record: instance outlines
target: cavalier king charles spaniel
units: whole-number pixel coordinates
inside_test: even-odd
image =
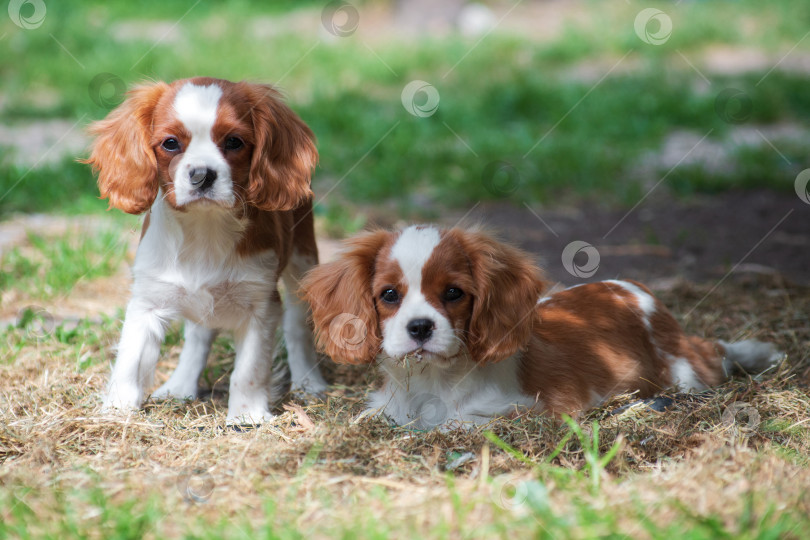
[[[578,285],[544,297],[545,283],[541,272],[528,255],[481,232],[457,229],[443,230],[428,226],[413,226],[396,233],[377,230],[349,240],[337,260],[322,265],[309,272],[302,287],[311,306],[318,347],[339,363],[360,364],[378,361],[384,378],[382,386],[371,394],[369,410],[381,412],[396,424],[422,429],[487,423],[493,417],[531,411],[573,415],[599,404],[616,393],[635,392],[642,398],[672,386],[684,391],[700,390],[722,382],[735,368],[754,373],[774,365],[782,356],[770,344],[749,340],[732,344],[686,335],[665,306],[637,281],[615,280]]]
[[[311,176],[318,158],[311,129],[281,101],[280,94],[270,86],[210,78],[194,78],[167,84],[160,82],[134,88],[120,106],[90,128],[96,136],[88,162],[96,172],[101,195],[114,207],[132,214],[146,213],[133,269],[134,281],[104,407],[105,411],[125,411],[140,407],[151,384],[168,323],[185,318],[184,344],[177,367],[167,382],[150,395],[154,398],[194,398],[213,341],[219,329],[233,332],[237,357],[230,381],[227,423],[257,423],[274,417],[269,409],[284,385],[273,369],[276,329],[282,316],[293,386],[314,394],[327,388],[319,370],[305,303],[297,295],[299,278],[319,261],[313,230]],[[286,310],[282,310],[278,279],[284,280]]]

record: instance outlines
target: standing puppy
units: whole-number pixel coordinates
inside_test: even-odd
[[[152,396],[159,398],[194,398],[197,393],[197,384],[218,329],[232,330],[235,340],[237,361],[229,383],[228,423],[256,423],[273,417],[269,406],[279,395],[272,368],[276,329],[283,310],[276,282],[282,277],[286,288],[283,324],[293,385],[308,392],[320,392],[327,387],[316,365],[316,355],[306,318],[307,306],[296,296],[299,278],[318,261],[313,229],[310,178],[318,157],[311,130],[281,101],[279,93],[269,86],[207,78],[194,78],[167,84],[159,82],[133,89],[124,103],[90,128],[96,138],[88,162],[98,174],[100,193],[114,207],[132,214],[146,213],[133,270],[134,283],[105,403],[104,410],[130,410],[140,406],[151,383],[167,324],[179,318],[185,318],[185,342],[176,371]]]
[[[360,364],[378,360],[384,379],[383,386],[371,394],[370,409],[379,410],[396,424],[425,429],[486,423],[493,417],[528,410],[571,415],[597,405],[616,393],[637,391],[642,398],[674,385],[683,390],[702,389],[720,383],[736,366],[750,372],[763,371],[782,357],[771,345],[752,340],[731,344],[686,335],[666,307],[638,282],[614,280],[580,285],[543,298],[545,282],[529,256],[482,233],[458,229],[442,230],[428,226],[407,228],[397,233],[378,231],[352,239],[337,260],[320,266],[309,273],[303,285],[312,308],[319,346],[337,362]]]

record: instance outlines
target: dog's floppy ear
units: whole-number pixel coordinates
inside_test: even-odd
[[[260,209],[282,211],[296,208],[313,195],[310,186],[312,171],[319,160],[312,131],[282,100],[280,93],[271,86],[241,82],[240,86],[251,102],[251,114],[255,138],[255,144],[251,160],[247,193],[248,202]]]
[[[138,87],[129,92],[127,99],[105,118],[92,124],[89,129],[90,133],[96,136],[89,159],[80,161],[90,164],[97,175],[101,198],[109,199],[109,205],[131,214],[139,214],[149,209],[156,197],[159,190],[157,162],[150,141],[154,109],[163,93],[170,87],[164,83],[157,83]]]
[[[392,234],[384,231],[377,231],[359,236],[348,241],[346,247],[337,260],[318,266],[308,273],[302,285],[305,297],[311,307],[318,349],[325,353],[338,363],[361,364],[373,362],[381,348],[380,328],[372,288],[372,283],[377,255]]]
[[[536,320],[536,305],[546,285],[540,270],[526,253],[509,245],[502,243],[483,233],[453,229],[447,232],[457,239],[468,255],[475,284],[473,308],[468,330],[467,347],[473,360],[480,363],[496,362],[506,359],[527,346]]]

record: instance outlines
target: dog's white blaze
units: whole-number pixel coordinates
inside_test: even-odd
[[[219,101],[222,95],[222,89],[217,85],[200,86],[188,82],[177,92],[173,105],[177,117],[192,134],[192,137],[210,137],[211,130],[216,120]]]
[[[437,229],[430,227],[409,227],[403,231],[392,248],[391,256],[399,263],[410,291],[414,289],[421,291],[422,270],[435,248],[440,243],[440,235]]]
[[[383,348],[388,355],[394,357],[401,357],[415,349],[418,345],[407,332],[407,324],[414,319],[428,319],[433,321],[435,326],[430,340],[423,345],[423,350],[447,357],[455,355],[459,351],[460,343],[449,320],[445,317],[428,302],[422,291],[422,270],[441,239],[438,229],[430,227],[409,227],[403,231],[392,248],[391,257],[397,261],[403,273],[403,279],[408,289],[395,316],[385,321],[383,325]]]
[[[182,155],[174,173],[175,198],[180,206],[199,198],[189,180],[189,171],[198,168],[207,168],[216,171],[217,179],[206,196],[210,199],[233,205],[234,199],[229,166],[216,143],[212,138],[212,130],[217,118],[217,111],[222,92],[221,88],[217,85],[200,86],[188,82],[178,92],[174,99],[173,106],[176,115],[191,135],[190,142]]]

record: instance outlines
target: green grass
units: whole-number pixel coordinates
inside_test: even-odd
[[[77,486],[65,479],[56,479],[51,486],[35,487],[11,484],[0,490],[0,538],[97,538],[124,539],[177,537],[207,539],[291,539],[319,537],[342,538],[511,538],[566,539],[644,537],[659,539],[681,538],[688,539],[742,538],[747,539],[802,538],[810,526],[810,517],[795,508],[784,509],[768,503],[767,485],[736,494],[744,509],[734,520],[711,512],[703,512],[669,495],[656,501],[656,508],[671,508],[667,521],[660,521],[653,510],[639,500],[617,508],[603,495],[596,494],[593,498],[574,496],[563,506],[554,483],[535,477],[496,476],[490,479],[483,493],[468,493],[449,475],[434,502],[452,509],[427,529],[417,521],[400,520],[387,492],[379,486],[352,497],[375,512],[338,513],[338,519],[312,519],[307,516],[312,504],[325,509],[346,503],[325,492],[302,495],[300,488],[310,477],[314,459],[300,467],[298,474],[266,495],[252,498],[252,506],[227,517],[213,517],[208,510],[217,497],[228,496],[205,484],[196,487],[205,497],[189,498],[181,486],[172,486],[172,478],[154,480],[165,485],[162,490],[155,486],[136,498],[125,490],[113,496],[104,486],[106,480],[89,469],[75,471],[73,476],[81,476],[83,485]],[[477,518],[483,513],[491,516],[488,524],[482,527]],[[582,485],[571,485],[565,492],[586,488]]]
[[[104,212],[107,208],[107,202],[99,199],[96,183],[87,166],[76,162],[72,159],[66,157],[61,163],[33,169],[16,166],[0,167],[0,220],[8,218],[12,213],[32,213],[53,212],[61,214],[74,215]]]
[[[773,72],[760,83],[763,73],[712,77],[708,88],[680,56],[697,60],[708,45],[757,47],[774,56],[793,47],[807,32],[799,21],[810,16],[810,5],[800,0],[785,1],[764,14],[760,2],[694,2],[665,6],[675,26],[671,39],[662,46],[644,45],[631,29],[638,7],[594,2],[582,8],[593,15],[569,25],[560,37],[549,42],[533,42],[494,32],[479,45],[462,37],[424,38],[405,44],[397,40],[369,40],[358,35],[325,43],[317,34],[320,3],[305,4],[313,32],[278,29],[278,35],[254,36],[251,30],[258,20],[288,11],[290,3],[267,8],[265,3],[243,1],[219,5],[203,1],[185,14],[192,3],[158,9],[155,2],[135,10],[116,4],[49,5],[46,21],[38,30],[22,31],[8,21],[0,24],[0,52],[6,105],[0,112],[0,119],[15,124],[53,115],[101,119],[114,104],[91,97],[93,77],[110,72],[128,86],[145,79],[172,79],[202,74],[234,79],[280,81],[295,108],[318,135],[321,161],[314,184],[320,196],[339,181],[338,189],[322,201],[322,213],[336,224],[353,229],[363,224],[335,210],[346,199],[363,204],[394,200],[405,213],[419,206],[425,198],[439,206],[463,206],[479,200],[507,198],[517,201],[546,201],[562,194],[599,195],[618,202],[635,203],[650,181],[659,179],[667,171],[654,171],[655,179],[641,177],[634,166],[643,155],[659,148],[668,133],[686,129],[702,135],[712,130],[709,140],[722,140],[733,128],[714,111],[716,98],[724,88],[740,88],[752,99],[746,126],[783,122],[804,123],[810,114],[806,76]],[[74,163],[36,171],[0,167],[0,193],[25,176],[23,181],[0,201],[0,217],[14,211],[87,212],[103,208],[87,168]],[[739,167],[729,173],[683,168],[667,183],[679,194],[743,187],[769,187],[789,191],[792,178],[806,165],[807,141],[776,142],[789,164],[768,146],[730,150]],[[178,20],[179,41],[116,40],[122,20]],[[439,91],[440,103],[436,114],[422,119],[406,113],[399,97],[405,85],[415,79],[427,80]],[[494,187],[489,172],[494,162],[509,162],[517,173],[503,188]],[[581,80],[565,75],[572,66],[593,61],[601,62],[591,77]],[[615,73],[594,87],[598,79],[628,51],[633,51]],[[810,42],[802,42],[794,53],[806,53]],[[357,3],[362,23],[367,4]],[[402,195],[419,192],[418,200]],[[19,56],[37,60],[18,63]],[[76,58],[71,59],[54,37]]]
[[[119,269],[127,250],[127,245],[118,232],[109,228],[99,231],[85,231],[54,238],[31,234],[27,237],[31,247],[26,248],[14,247],[0,258],[0,291],[14,289],[42,299],[49,299],[56,295],[68,293],[81,280],[87,281],[111,275]]]

